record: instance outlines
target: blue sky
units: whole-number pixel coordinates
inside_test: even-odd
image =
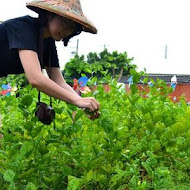
[[[75,50],[76,42],[79,38],[79,54],[86,54],[90,51],[101,52],[104,48],[104,43],[110,51],[116,50],[122,52],[126,51],[129,57],[134,57],[134,62],[139,68],[140,71],[146,68],[147,72],[152,73],[190,74],[190,29],[189,25],[190,21],[189,0],[116,0],[81,0],[84,14],[95,24],[98,29],[98,35],[92,35],[84,32],[78,37],[74,37],[67,48],[63,47],[62,43],[57,43],[59,57],[62,68],[71,56],[71,52]],[[4,20],[15,17],[27,14],[33,16],[37,16],[26,8],[25,7],[26,0],[13,0],[10,7],[10,1],[5,1],[1,3],[0,12],[0,20]],[[165,59],[165,47],[167,44],[168,50],[167,59]],[[10,11],[7,10],[9,6]]]

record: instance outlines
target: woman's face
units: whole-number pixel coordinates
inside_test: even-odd
[[[48,26],[48,30],[51,37],[56,41],[58,41],[62,40],[72,34],[74,31],[76,24],[74,21],[64,18],[60,16],[57,15],[51,18],[49,18]]]

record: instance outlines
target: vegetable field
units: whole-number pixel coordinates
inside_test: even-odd
[[[100,83],[95,91],[91,92],[88,96],[93,96],[101,103],[100,118],[94,121],[89,120],[82,110],[54,99],[53,106],[56,112],[56,119],[54,124],[47,126],[41,124],[34,116],[34,110],[37,99],[37,91],[30,86],[30,85],[23,89],[19,89],[19,96],[1,97],[0,104],[3,125],[0,132],[4,136],[0,141],[0,189],[4,190],[8,189],[13,190],[59,190],[63,189],[72,190],[157,190],[190,190],[190,109],[182,99],[178,104],[174,104],[167,96],[170,90],[162,81],[155,81],[149,92],[148,97],[143,91],[139,92],[136,87],[135,84],[131,85],[131,92],[126,94],[125,90],[118,86],[116,80],[111,80],[107,75],[106,79],[112,89],[106,93]],[[92,86],[97,83],[96,78],[92,78],[88,83]],[[73,110],[77,112],[75,120],[72,117]],[[49,98],[44,95],[43,100],[49,103]],[[134,73],[134,79],[138,79],[138,73]],[[144,82],[149,81],[146,78]]]

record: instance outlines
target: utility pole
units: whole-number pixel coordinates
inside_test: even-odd
[[[75,50],[70,53],[73,55],[78,55],[79,47],[79,39],[77,39],[77,43],[76,46],[72,47],[69,48],[74,48]]]
[[[167,59],[167,54],[168,48],[166,44],[165,49],[165,59]]]
[[[79,39],[77,39],[77,43],[76,50],[76,54],[78,55],[79,43]]]
[[[104,44],[104,45],[104,50],[108,48],[107,47],[110,45]]]
[[[104,50],[108,48],[106,47],[110,46],[106,44],[102,45],[98,45],[104,48]]]

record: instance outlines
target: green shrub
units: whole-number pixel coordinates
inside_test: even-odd
[[[38,122],[34,116],[34,109],[37,98],[37,91],[30,86],[20,90],[20,95],[17,99],[13,96],[1,98],[0,105],[3,118],[3,125],[1,132],[5,137],[1,139],[0,158],[0,186],[2,190],[9,189],[25,189],[29,190],[42,189],[58,190],[63,189],[74,190],[78,189],[85,190],[109,190],[121,190],[128,189],[132,190],[165,189],[169,190],[178,189],[185,190],[189,189],[190,183],[190,148],[190,109],[183,100],[178,104],[174,104],[167,96],[169,89],[160,81],[155,82],[153,87],[150,88],[149,96],[145,98],[143,92],[139,92],[135,85],[131,85],[132,91],[126,94],[125,90],[118,86],[116,80],[110,80],[109,84],[111,88],[110,92],[106,93],[100,84],[96,90],[87,96],[93,96],[101,103],[100,118],[94,121],[89,120],[81,110],[75,107],[56,100],[54,100],[53,106],[56,112],[56,119],[54,124],[45,126]],[[76,111],[76,119],[73,123],[72,112]],[[48,103],[49,99],[46,95],[41,98]],[[140,77],[138,73],[133,72],[135,79]]]

